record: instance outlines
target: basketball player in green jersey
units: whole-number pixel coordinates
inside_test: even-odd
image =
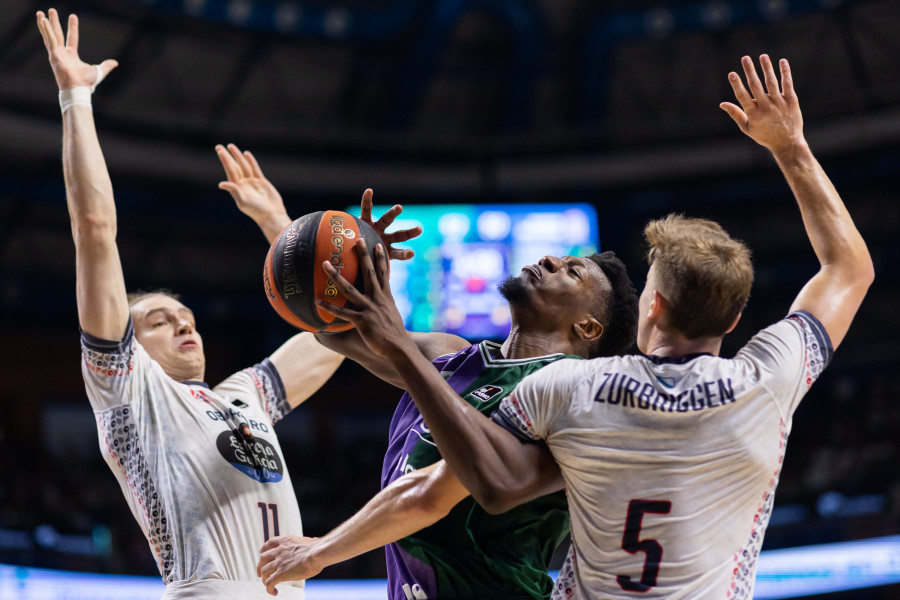
[[[388,597],[393,600],[417,598],[545,598],[553,585],[546,571],[551,555],[568,530],[568,516],[558,469],[542,445],[533,445],[533,451],[546,458],[542,471],[515,483],[535,500],[504,514],[489,515],[477,505],[441,459],[428,430],[408,393],[404,395],[395,411],[382,473],[383,490],[359,512],[328,535],[318,539],[289,536],[275,538],[264,546],[258,570],[271,594],[276,583],[310,578],[327,566],[387,544]],[[614,355],[627,351],[634,343],[638,298],[621,262],[610,252],[586,257],[545,257],[500,286],[510,305],[514,325],[504,344],[485,342],[473,345],[459,337],[440,333],[412,333],[422,352],[466,401],[488,415],[523,377],[558,359]],[[255,207],[248,213],[273,241],[265,225],[283,206],[280,196],[263,175],[252,155],[232,146],[216,148],[229,180],[219,185],[231,193],[239,207]],[[358,361],[383,379],[402,387],[400,376],[387,362],[368,352],[356,332],[321,335],[319,341]],[[363,195],[362,218],[371,222],[371,189]],[[380,230],[391,257],[406,257],[402,250],[389,247],[392,240]],[[382,228],[401,210],[396,206],[379,221]]]

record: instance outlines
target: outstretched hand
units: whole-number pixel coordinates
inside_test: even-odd
[[[282,197],[273,184],[266,178],[252,153],[248,151],[242,151],[234,144],[228,144],[227,148],[221,145],[215,147],[217,155],[225,171],[227,180],[219,183],[217,187],[230,193],[240,211],[260,223],[275,216],[288,218]]]
[[[322,265],[328,277],[333,280],[338,292],[344,295],[352,306],[338,306],[323,300],[316,300],[316,305],[326,312],[353,324],[360,336],[372,352],[384,358],[390,358],[393,353],[405,347],[416,347],[404,326],[402,318],[396,306],[390,289],[388,261],[383,244],[378,244],[375,249],[375,265],[368,253],[364,239],[359,239],[354,247],[358,260],[364,283],[364,293],[359,291],[349,282],[341,276],[339,271],[328,261],[324,261]]]
[[[50,8],[46,17],[43,11],[36,12],[37,24],[48,52],[50,62],[59,90],[66,90],[79,86],[95,86],[118,65],[117,61],[108,58],[98,65],[91,65],[81,60],[78,54],[79,30],[78,17],[74,14],[70,15],[68,21],[68,33],[65,37],[56,9]]]
[[[749,91],[745,87],[739,75],[735,72],[729,73],[728,78],[740,107],[730,102],[724,102],[719,105],[737,124],[742,131],[756,142],[774,152],[787,149],[799,143],[804,143],[802,115],[794,88],[789,64],[786,59],[780,59],[779,64],[781,78],[780,87],[771,59],[764,53],[759,60],[765,84],[760,80],[752,59],[748,56],[742,57],[742,64]]]
[[[373,189],[366,189],[362,197],[360,219],[373,227],[379,235],[389,252],[389,259],[406,260],[411,259],[414,255],[414,251],[410,249],[400,249],[392,247],[394,243],[401,243],[419,236],[423,229],[419,226],[391,233],[386,233],[386,229],[391,225],[403,209],[401,205],[395,205],[374,223],[372,219],[373,197]]]
[[[276,584],[288,581],[301,581],[317,575],[326,565],[317,565],[315,559],[314,544],[318,538],[294,536],[280,536],[269,539],[262,547],[257,567],[257,575],[261,577],[267,591],[271,595],[278,595]]]

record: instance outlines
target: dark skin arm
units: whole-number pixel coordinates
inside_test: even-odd
[[[321,308],[354,324],[358,335],[372,353],[382,358],[391,365],[412,397],[423,416],[442,455],[456,476],[485,510],[497,514],[528,500],[561,488],[562,481],[558,468],[545,444],[524,443],[463,400],[449,385],[420,350],[411,334],[405,330],[401,317],[394,303],[389,286],[387,260],[383,247],[376,247],[374,265],[361,242],[356,246],[365,282],[365,293],[355,290],[328,262],[322,267],[355,308],[339,307],[325,303],[318,303]]]
[[[405,383],[392,363],[383,357],[372,352],[355,329],[340,333],[316,333],[316,340],[322,345],[356,362],[381,379],[401,389],[406,389]],[[420,352],[429,362],[442,355],[455,353],[470,345],[465,339],[454,335],[435,332],[431,333],[408,333]],[[432,370],[436,372],[432,365]]]

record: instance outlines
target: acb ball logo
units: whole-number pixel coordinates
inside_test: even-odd
[[[361,238],[365,240],[369,254],[374,259],[374,249],[381,241],[377,232],[368,224],[342,211],[321,211],[300,217],[285,228],[270,248],[264,268],[264,282],[267,298],[281,317],[299,329],[316,332],[337,332],[351,329],[353,325],[337,318],[317,306],[316,301],[320,300],[343,307],[348,301],[338,290],[334,280],[324,271],[322,265],[327,262],[334,266],[344,278],[358,288],[362,288],[362,274],[354,248]]]

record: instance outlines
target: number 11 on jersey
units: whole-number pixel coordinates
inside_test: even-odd
[[[662,546],[654,539],[639,540],[639,536],[644,513],[667,514],[671,511],[671,502],[662,500],[649,500],[633,499],[629,503],[624,533],[622,540],[622,548],[631,554],[642,552],[646,553],[646,558],[639,582],[634,582],[630,575],[617,575],[617,582],[623,590],[634,592],[645,592],[656,585],[663,552]]]
[[[263,533],[264,531],[264,541],[268,541],[272,537],[276,537],[280,535],[279,530],[277,504],[273,503],[267,504],[263,502],[258,502],[258,506],[261,510]],[[271,512],[272,531],[270,536],[269,523],[269,512]]]

